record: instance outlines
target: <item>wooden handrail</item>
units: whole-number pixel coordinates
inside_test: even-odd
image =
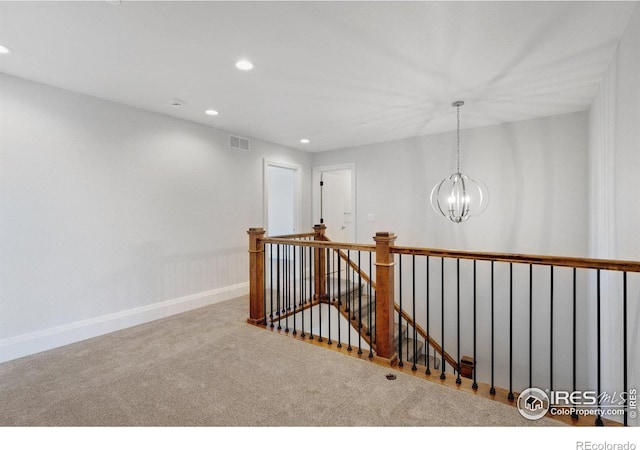
[[[640,261],[602,259],[523,254],[467,251],[443,249],[436,249],[400,246],[391,246],[391,253],[400,254],[439,257],[485,261],[507,262],[540,265],[549,265],[563,267],[633,272],[640,272]],[[300,234],[261,238],[261,242],[288,245],[298,245],[314,247],[329,248],[336,250],[375,251],[375,245],[335,242],[328,239],[321,241],[299,241],[292,238],[297,237],[312,237],[314,233],[302,233]],[[346,261],[346,256],[342,251],[341,255]]]
[[[359,275],[367,284],[368,282],[375,291],[376,287],[375,283],[366,272],[362,271],[362,269],[358,266],[340,249],[333,249],[339,256],[342,259],[354,270],[358,272]],[[334,242],[325,235],[324,240],[328,242]]]
[[[519,254],[478,252],[453,250],[432,249],[412,247],[392,246],[390,252],[397,254],[401,254],[427,256],[488,261],[505,262],[577,268],[609,270],[615,271],[640,272],[640,261],[629,261],[587,258]]]
[[[269,236],[269,238],[287,239],[304,238],[308,237],[312,237],[316,234],[313,232],[309,232],[307,233],[303,233],[291,234],[283,235]]]
[[[273,244],[290,245],[335,249],[346,249],[360,251],[375,251],[375,245],[344,243],[329,241],[301,241],[293,239],[287,239],[271,237],[267,237],[260,240],[265,244],[269,243]]]

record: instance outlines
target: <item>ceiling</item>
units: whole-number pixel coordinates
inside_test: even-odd
[[[586,110],[592,101],[609,60],[637,2],[587,1],[552,2],[432,1],[342,1],[257,1],[169,1],[9,2],[0,2],[0,43],[13,50],[10,55],[0,55],[0,72],[224,129],[234,133],[308,151],[323,151],[453,130],[456,126],[454,100],[465,100],[461,114],[462,128],[467,128]],[[252,71],[239,71],[234,64],[243,57],[254,63]],[[220,112],[216,117],[203,114],[209,107]],[[181,107],[171,106],[174,97],[184,101]]]

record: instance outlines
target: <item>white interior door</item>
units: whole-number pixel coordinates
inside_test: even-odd
[[[291,234],[297,232],[298,222],[297,218],[298,212],[298,191],[297,187],[298,183],[298,168],[296,167],[270,162],[265,162],[265,203],[267,236],[274,236]]]
[[[326,227],[326,234],[332,241],[341,242],[356,242],[355,185],[355,167],[350,164],[345,166],[322,167],[314,169],[314,208],[315,212],[314,223],[320,223],[320,218]]]

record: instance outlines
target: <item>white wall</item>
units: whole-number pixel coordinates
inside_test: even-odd
[[[611,60],[589,112],[590,141],[589,148],[591,182],[590,197],[590,249],[592,257],[639,260],[640,236],[638,229],[640,222],[640,209],[638,205],[640,157],[640,56],[640,6],[636,6],[620,42]],[[602,289],[613,294],[603,299],[601,314],[602,335],[611,337],[602,344],[602,354],[622,365],[622,283],[620,274],[611,275],[603,274]],[[640,274],[629,274],[628,322],[629,388],[640,388],[640,362],[637,357],[640,352]],[[608,364],[602,367],[603,389],[620,391],[622,381]],[[596,367],[596,356],[592,353],[590,372],[595,379]],[[597,321],[596,312],[593,308],[589,318],[590,323]],[[593,349],[596,345],[596,336],[594,332],[590,337],[590,344]],[[636,419],[629,422],[638,425],[640,421]]]
[[[485,181],[492,199],[484,214],[461,224],[453,224],[443,217],[435,214],[430,205],[429,198],[432,186],[455,170],[455,132],[409,139],[316,154],[313,161],[314,166],[355,162],[357,174],[357,206],[358,240],[370,244],[376,231],[393,231],[398,237],[398,245],[510,252],[588,256],[587,197],[587,116],[585,112],[461,131],[461,170],[470,176]],[[374,222],[367,222],[368,213],[374,214]],[[464,110],[460,117],[464,123]]]
[[[247,289],[247,227],[263,225],[263,159],[301,165],[304,177],[310,179],[310,155],[253,139],[251,152],[228,150],[227,132],[0,74],[0,361],[6,360],[245,293]],[[310,187],[303,187],[302,205],[310,205]],[[302,226],[310,230],[310,209],[304,213]]]

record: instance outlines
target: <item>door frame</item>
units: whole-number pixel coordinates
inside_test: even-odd
[[[321,166],[316,166],[312,168],[312,208],[313,224],[320,224],[320,219],[319,215],[320,211],[320,194],[318,188],[322,173],[339,170],[349,170],[351,173],[351,198],[354,242],[357,242],[357,222],[356,169],[356,162],[345,163]]]
[[[275,167],[293,170],[294,172],[294,225],[294,233],[299,233],[301,218],[301,189],[302,183],[301,179],[302,175],[302,166],[296,164],[266,159],[263,160],[263,226],[267,233],[269,233],[268,226],[268,205],[269,195],[268,190],[269,182],[268,171],[269,167]]]

